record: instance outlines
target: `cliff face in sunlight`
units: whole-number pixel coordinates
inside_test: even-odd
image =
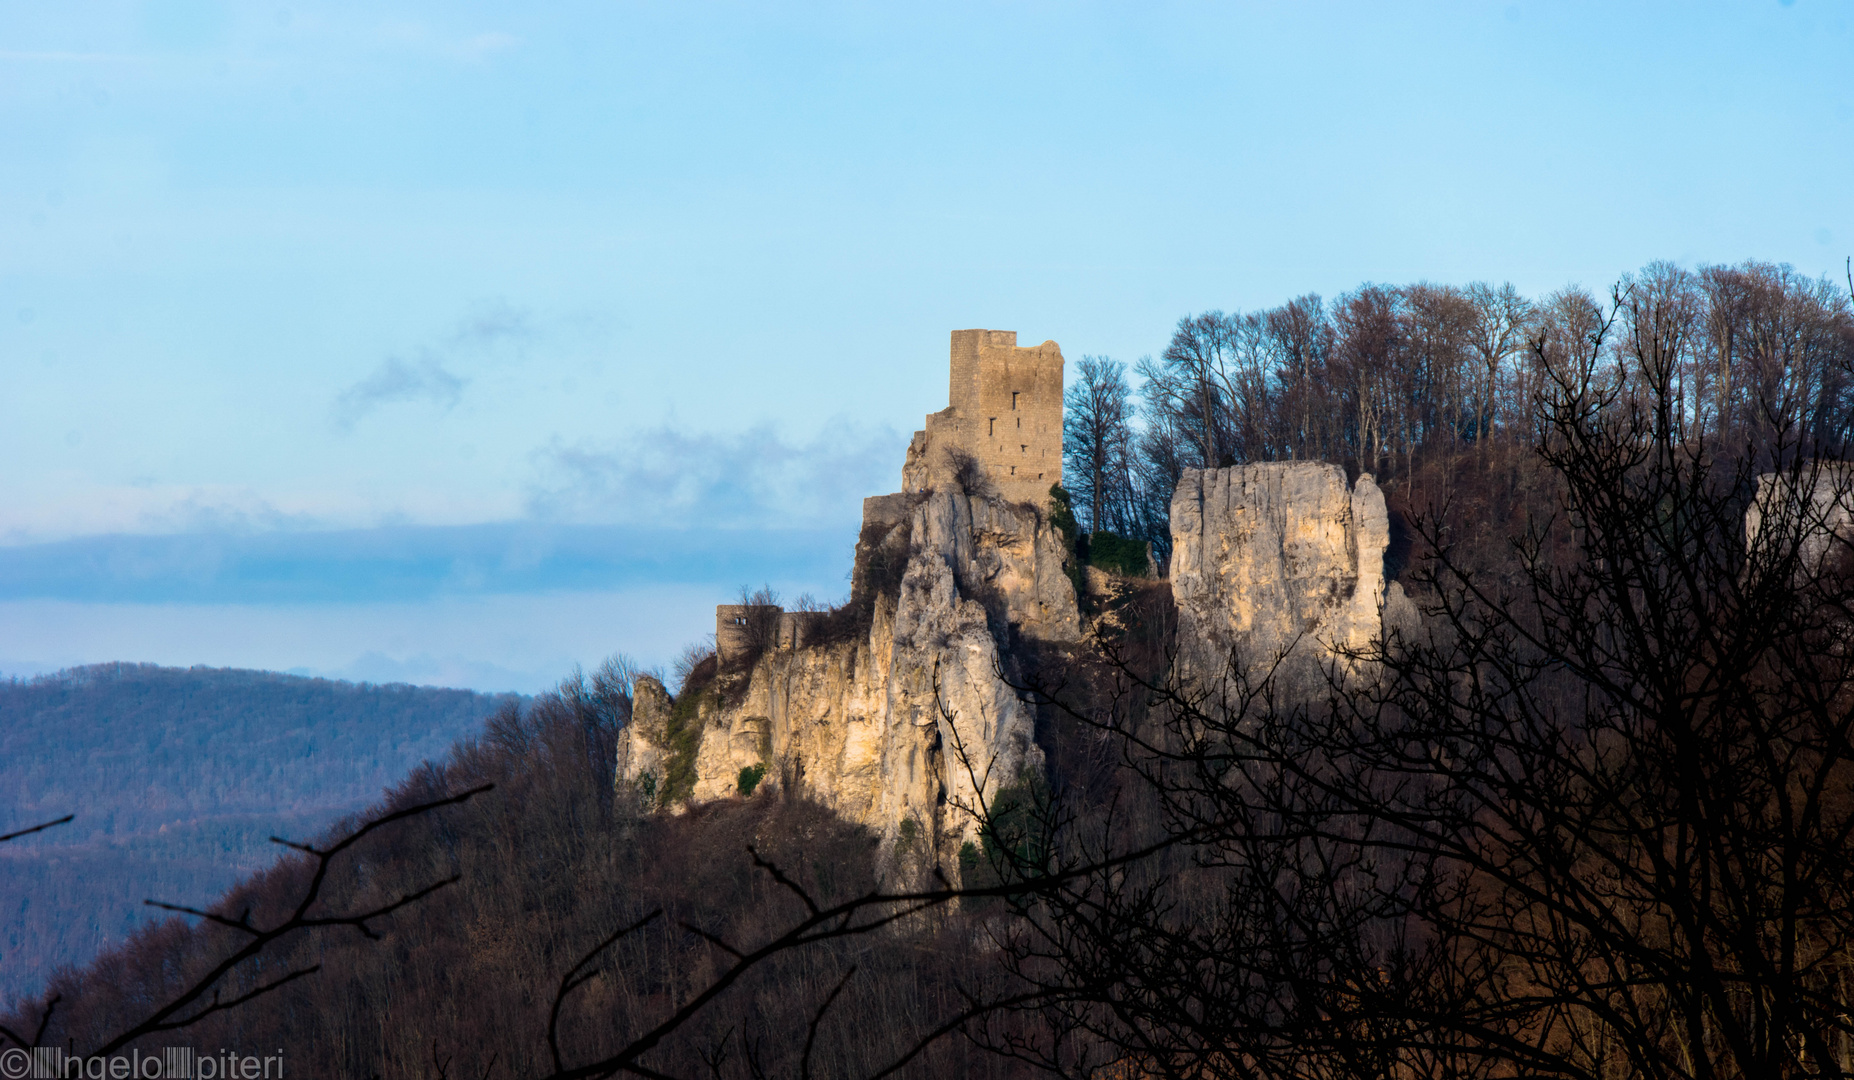
[[[1033,714],[1011,687],[1027,642],[1087,649],[1093,640],[1064,567],[1068,546],[1037,507],[955,489],[866,499],[851,605],[825,614],[725,606],[719,610],[716,669],[673,701],[656,680],[644,679],[619,754],[619,779],[667,806],[726,798],[763,786],[801,791],[891,841],[918,836],[943,857],[977,835],[971,808],[1044,769]],[[1277,463],[1187,472],[1173,497],[1171,587],[1177,609],[1175,676],[1205,688],[1226,674],[1232,659],[1254,673],[1277,664],[1280,685],[1292,694],[1315,695],[1324,687],[1323,668],[1378,638],[1388,594],[1382,573],[1389,525],[1382,494],[1368,475],[1351,484],[1337,465]],[[1408,608],[1397,585],[1387,599]]]
[[[1066,545],[1037,508],[955,489],[866,499],[851,605],[834,613],[761,613],[776,628],[751,656],[740,656],[723,628],[714,680],[673,703],[654,680],[644,681],[619,757],[619,779],[669,797],[704,801],[739,793],[743,770],[765,769],[760,784],[796,788],[889,839],[916,836],[942,852],[976,836],[969,808],[1042,769],[1032,713],[1000,675],[1011,670],[1013,648],[1024,639],[1073,644],[1083,636],[1074,590],[1063,570]]]
[[[1302,694],[1313,694],[1325,683],[1322,666],[1367,648],[1379,635],[1387,597],[1383,560],[1390,539],[1385,497],[1368,473],[1349,485],[1342,467],[1314,462],[1284,462],[1186,471],[1174,494],[1170,510],[1173,544],[1171,583],[1179,620],[1177,668],[1181,676],[1200,685],[1224,676],[1233,657],[1246,671],[1258,673],[1277,665],[1280,683]],[[1395,613],[1407,607],[1400,586],[1391,585],[1389,599]]]

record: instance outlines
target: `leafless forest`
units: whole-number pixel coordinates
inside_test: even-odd
[[[1084,526],[1169,544],[1167,508],[1182,469],[1290,459],[1339,462],[1373,475],[1411,509],[1447,498],[1447,485],[1464,483],[1459,455],[1472,448],[1481,466],[1513,447],[1532,448],[1544,434],[1537,404],[1551,389],[1553,375],[1587,368],[1593,378],[1622,364],[1623,339],[1604,329],[1616,318],[1627,335],[1639,331],[1665,338],[1668,392],[1685,436],[1734,447],[1783,427],[1816,447],[1841,444],[1854,408],[1846,285],[1802,278],[1787,267],[1750,262],[1691,270],[1659,262],[1623,279],[1606,297],[1575,287],[1541,298],[1525,298],[1509,285],[1366,285],[1328,301],[1309,294],[1267,311],[1199,314],[1182,318],[1164,353],[1134,362],[1137,390],[1124,362],[1088,356],[1071,376],[1065,431],[1066,482]]]
[[[1188,316],[1163,354],[1133,366],[1090,357],[1071,383],[1066,438],[1072,506],[1089,531],[1163,542],[1166,502],[1182,468],[1292,458],[1337,461],[1380,477],[1394,511],[1393,573],[1424,616],[1329,670],[1327,692],[1310,700],[1281,693],[1267,668],[1235,666],[1211,693],[1168,681],[1169,601],[1163,581],[1130,581],[1114,630],[1086,650],[1025,649],[1007,674],[1036,705],[1051,776],[1018,784],[987,807],[984,848],[939,874],[904,843],[889,851],[794,794],[731,799],[674,816],[641,814],[635,793],[611,788],[613,740],[629,716],[632,671],[619,662],[488,720],[482,735],[408,778],[374,816],[345,824],[186,920],[156,927],[3,1018],[6,1039],[83,1051],[176,1043],[289,1049],[292,1075],[1336,1077],[1839,1077],[1854,1069],[1854,554],[1846,551],[1854,328],[1848,288],[1759,264],[1689,270],[1656,263],[1601,297],[1575,290],[1531,301],[1504,287],[1364,286],[1329,303],[1307,296],[1268,312]],[[683,693],[714,670],[690,667]]]

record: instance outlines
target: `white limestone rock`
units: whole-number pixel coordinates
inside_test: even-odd
[[[865,520],[897,531],[871,549],[859,548],[859,564],[894,555],[893,538],[906,534],[906,563],[897,590],[875,596],[868,632],[855,640],[767,649],[746,672],[721,676],[712,694],[729,701],[703,717],[692,800],[699,802],[734,795],[741,768],[764,764],[766,788],[793,787],[891,840],[911,818],[944,856],[978,835],[970,809],[1024,778],[1043,774],[1043,755],[1035,741],[1034,715],[1000,676],[1001,650],[1016,636],[1059,642],[1078,642],[1082,632],[1073,589],[1063,570],[1063,539],[1034,508],[954,491],[867,500]],[[623,738],[618,782],[637,783],[648,768],[663,776],[671,753],[659,715],[668,716],[668,706],[653,699]]]
[[[1388,517],[1382,493],[1368,473],[1349,486],[1340,466],[1313,462],[1283,462],[1184,472],[1171,503],[1172,537],[1171,586],[1179,617],[1178,668],[1185,680],[1205,688],[1226,676],[1232,657],[1254,680],[1280,657],[1280,683],[1296,692],[1312,693],[1322,678],[1322,665],[1367,648],[1380,636],[1385,595],[1384,554],[1389,542]]]

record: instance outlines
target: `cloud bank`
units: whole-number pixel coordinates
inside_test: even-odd
[[[50,549],[58,544],[119,543],[130,537],[194,537],[194,542],[277,533],[310,533],[351,536],[375,529],[485,525],[621,525],[650,529],[839,529],[855,534],[862,498],[896,489],[906,440],[891,429],[865,429],[837,420],[811,439],[791,440],[767,425],[736,433],[704,433],[664,427],[601,441],[554,439],[529,452],[526,461],[491,481],[477,475],[447,486],[429,485],[382,491],[316,482],[269,486],[172,484],[146,480],[71,485],[0,509],[0,548]]]
[[[714,630],[714,605],[733,591],[702,585],[653,585],[616,590],[514,595],[457,596],[410,602],[321,604],[92,603],[54,600],[0,600],[0,676],[26,676],[81,664],[117,660],[183,666],[196,664],[286,671],[340,678],[459,686],[486,691],[538,692],[557,682],[576,663],[589,667],[620,651],[648,665],[668,663],[682,646]]]
[[[856,534],[853,528],[686,530],[644,526],[503,523],[446,527],[400,526],[348,531],[89,537],[52,543],[0,548],[0,601],[53,600],[92,603],[287,604],[353,604],[415,602],[447,597],[599,591],[662,584],[706,585],[724,595],[744,583],[790,582],[827,596],[845,590]]]
[[[30,542],[31,530],[15,528],[12,544],[0,544],[0,675],[112,660],[298,669],[347,678],[388,679],[535,692],[575,663],[592,664],[618,650],[655,664],[713,628],[713,606],[744,585],[770,584],[788,595],[843,596],[847,589],[862,497],[895,489],[905,438],[838,422],[810,439],[788,439],[769,426],[729,435],[662,428],[600,442],[551,442],[533,453],[524,506],[513,498],[519,488],[476,493],[478,511],[501,501],[504,520],[478,524],[389,524],[391,507],[310,498],[313,493],[125,488],[107,508],[75,491],[96,525],[132,530]],[[400,519],[460,520],[447,497],[403,512]]]
[[[822,525],[853,526],[859,521],[861,498],[896,489],[907,439],[891,429],[867,430],[836,420],[808,442],[787,441],[769,424],[736,434],[695,433],[668,427],[637,433],[609,443],[554,443],[535,453],[536,477],[528,489],[527,505],[532,517],[550,522],[653,523],[671,527],[788,528]]]

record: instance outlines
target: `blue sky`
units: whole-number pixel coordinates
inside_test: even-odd
[[[1180,315],[1380,282],[1504,280],[1535,296],[1574,282],[1600,289],[1644,262],[1770,260],[1837,277],[1854,244],[1854,3],[1088,5],[295,4],[0,2],[0,623],[0,670],[117,659],[250,666],[528,690],[615,650],[657,662],[711,627],[711,605],[748,580],[831,598],[843,593],[861,496],[895,489],[907,434],[944,402],[947,331],[980,325],[1127,361],[1161,348]]]

